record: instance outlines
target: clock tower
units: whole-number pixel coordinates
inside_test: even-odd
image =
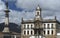
[[[38,5],[36,9],[35,18],[35,20],[42,20],[41,13],[41,9],[39,5]]]

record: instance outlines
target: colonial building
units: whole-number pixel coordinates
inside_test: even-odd
[[[4,29],[0,30],[0,38],[57,38],[58,37],[59,38],[60,36],[57,36],[57,33],[58,31],[60,32],[59,29],[60,29],[60,26],[59,25],[60,25],[60,23],[57,21],[56,16],[54,17],[54,19],[44,19],[42,18],[42,12],[41,11],[43,10],[39,7],[39,5],[37,6],[37,8],[36,8],[35,16],[34,19],[31,19],[31,20],[25,20],[22,18],[22,20],[21,20],[22,22],[21,22],[21,33],[20,32],[11,31],[11,28],[13,28],[15,25],[18,25],[14,23],[11,23],[9,22],[9,12],[11,11],[8,9],[8,2],[6,1],[6,10],[4,11],[5,12],[5,22],[0,24],[0,26],[4,26]],[[14,26],[13,27],[9,28],[9,26],[13,24]],[[14,30],[17,30],[17,29],[14,29]],[[58,28],[59,27],[59,28]],[[1,28],[0,28],[1,29]],[[20,30],[20,29],[19,29]],[[58,30],[57,30],[58,29]],[[59,34],[58,35],[59,35]]]
[[[43,20],[42,15],[41,11],[43,10],[39,7],[39,4],[36,9],[35,15],[34,19],[30,20],[24,20],[22,17],[21,28],[21,38],[34,38],[32,37],[37,38],[57,38],[57,28],[56,27],[58,23],[55,15],[54,19],[44,19]]]
[[[2,25],[3,26],[4,24],[4,28],[1,32],[0,30],[0,38],[20,38],[20,33],[14,32],[10,30],[9,25],[13,25],[11,24],[17,25],[13,23],[11,23],[13,24],[9,23],[9,12],[10,12],[8,8],[8,2],[6,0],[6,10],[4,11],[5,13],[5,22],[0,24],[0,27]]]

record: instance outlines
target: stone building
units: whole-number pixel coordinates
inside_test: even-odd
[[[56,16],[54,17],[54,19],[44,19],[42,18],[42,12],[41,13],[42,10],[38,4],[37,8],[36,8],[35,16],[34,19],[30,19],[30,20],[25,20],[22,18],[22,20],[21,20],[21,33],[20,32],[11,31],[11,28],[8,27],[13,24],[13,25],[18,25],[14,23],[11,23],[9,22],[9,13],[10,12],[8,8],[8,2],[6,1],[6,10],[4,12],[5,12],[5,22],[0,24],[0,27],[1,25],[4,25],[4,29],[3,29],[0,31],[0,38],[59,38],[60,36],[57,36],[58,34],[57,33],[60,32],[59,29],[60,29],[60,26],[59,25],[60,25],[60,23],[57,21]],[[59,27],[59,28],[58,28]],[[0,28],[1,29],[1,28]],[[20,30],[20,29],[19,29]],[[58,29],[58,30],[57,30]]]
[[[57,38],[57,30],[56,26],[58,25],[58,22],[55,15],[54,19],[44,19],[43,20],[42,15],[41,11],[43,10],[39,7],[39,4],[36,9],[35,15],[34,19],[28,20],[30,19],[26,20],[25,20],[22,18],[21,22],[22,20],[21,25],[21,38],[34,38],[32,37],[37,38]]]

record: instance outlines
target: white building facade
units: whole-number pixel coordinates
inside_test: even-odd
[[[41,13],[41,9],[38,4],[38,8],[37,6],[34,19],[30,20],[24,20],[22,17],[21,28],[21,38],[34,38],[32,37],[37,38],[56,38],[57,33],[56,32],[56,28],[57,22],[56,17],[53,19],[43,19]]]

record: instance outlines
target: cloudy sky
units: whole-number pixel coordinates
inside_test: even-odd
[[[8,0],[9,4],[9,11],[10,9],[9,15],[10,19],[9,17],[10,22],[11,22],[15,23],[20,24],[21,20],[21,17],[24,17],[24,19],[28,19],[33,18],[35,13],[35,9],[39,3],[41,10],[42,8],[42,17],[45,18],[50,18],[50,19],[55,17],[56,15],[58,21],[59,20],[60,22],[59,18],[60,20],[60,0]],[[4,22],[5,14],[4,10],[5,8],[5,0],[0,0],[0,23]]]

